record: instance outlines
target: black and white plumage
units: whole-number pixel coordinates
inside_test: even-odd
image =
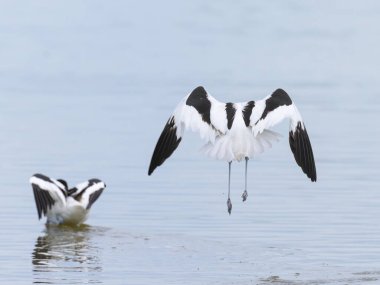
[[[167,122],[159,138],[153,153],[148,172],[148,176],[173,153],[181,141],[185,128],[198,133],[206,143],[202,149],[204,153],[212,158],[227,161],[229,165],[229,178],[232,161],[240,161],[245,158],[246,164],[246,174],[248,160],[258,154],[271,147],[273,141],[277,141],[280,135],[268,129],[286,119],[290,119],[289,144],[297,163],[311,181],[316,181],[317,177],[313,153],[309,138],[302,118],[297,108],[287,93],[283,89],[278,89],[262,100],[239,103],[221,103],[205,91],[201,86],[196,88],[179,103]],[[245,177],[245,190],[242,196],[244,202],[247,197],[247,177]],[[228,193],[228,210],[230,214],[232,206]]]
[[[53,179],[41,174],[35,174],[29,180],[32,186],[38,214],[39,219],[46,215],[48,224],[70,224],[77,225],[82,223],[87,219],[90,209],[106,187],[105,183],[98,179],[94,178],[79,184],[73,188],[69,189],[66,181],[61,179]]]

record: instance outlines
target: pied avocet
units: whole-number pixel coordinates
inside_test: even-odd
[[[148,175],[152,174],[156,167],[160,166],[175,150],[181,141],[185,128],[198,133],[207,144],[202,148],[205,154],[215,159],[228,161],[229,171],[228,194],[227,204],[229,213],[231,213],[232,205],[230,198],[230,177],[232,161],[240,161],[245,159],[245,189],[242,196],[244,202],[247,197],[247,168],[248,160],[271,146],[272,141],[277,141],[280,135],[268,129],[286,119],[290,119],[289,144],[297,163],[308,177],[314,182],[317,178],[313,153],[309,138],[302,118],[297,108],[287,93],[283,89],[278,89],[262,100],[239,103],[222,103],[207,93],[203,87],[199,86],[183,99],[177,106],[167,122],[159,138],[153,153],[148,171]]]
[[[39,220],[43,216],[47,216],[47,224],[67,224],[78,225],[84,222],[87,218],[91,207],[99,197],[105,188],[106,187],[105,183],[98,179],[94,178],[79,184],[73,188],[69,189],[66,181],[62,179],[53,179],[41,174],[35,174],[29,179],[32,186],[38,214]]]

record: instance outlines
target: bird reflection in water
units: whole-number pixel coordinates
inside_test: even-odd
[[[82,284],[84,283],[99,284],[103,282],[99,280],[99,272],[102,272],[102,261],[100,255],[100,249],[96,243],[96,238],[104,234],[105,228],[91,227],[87,225],[82,225],[78,227],[58,226],[47,226],[44,234],[38,237],[32,254],[33,273],[34,277],[34,283],[61,284]]]

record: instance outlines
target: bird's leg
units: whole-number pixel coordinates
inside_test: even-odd
[[[248,197],[247,188],[247,166],[249,158],[247,157],[245,157],[245,163],[246,161],[245,166],[245,189],[242,195],[243,202],[246,201],[247,197]]]
[[[227,201],[228,213],[231,214],[232,208],[232,204],[230,198],[230,183],[231,169],[231,165],[232,161],[230,161],[229,164],[229,173],[228,188],[228,199]]]

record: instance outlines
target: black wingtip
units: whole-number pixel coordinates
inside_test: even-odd
[[[100,196],[105,188],[103,188],[93,193],[89,196],[89,201],[87,206],[86,208],[88,211]]]
[[[51,197],[48,192],[40,188],[36,185],[32,184],[32,187],[34,195],[37,210],[38,216],[39,220],[40,219],[47,214],[48,210],[53,206],[55,202],[54,201]]]
[[[175,123],[174,117],[170,117],[165,126],[158,140],[151,159],[150,165],[148,171],[148,175],[150,176],[158,166],[162,165],[165,160],[173,153],[178,146],[182,138],[177,138],[177,127]]]
[[[34,197],[35,199],[36,207],[39,221],[42,217],[42,215],[40,204],[40,197],[38,195],[38,191],[37,193],[38,189],[35,187],[37,186],[32,185]]]
[[[312,182],[316,182],[317,180],[316,168],[315,164],[314,157],[310,141],[305,126],[301,126],[301,122],[298,122],[297,126],[294,132],[292,130],[289,134],[289,141],[290,147],[294,155],[296,161],[303,171]]]

